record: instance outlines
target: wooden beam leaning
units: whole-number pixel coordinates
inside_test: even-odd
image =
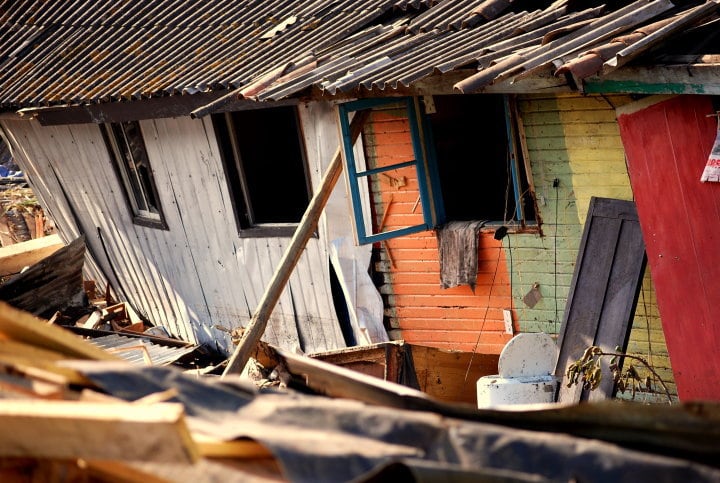
[[[319,187],[310,202],[273,276],[260,301],[250,322],[245,329],[243,336],[231,357],[223,373],[223,377],[229,374],[240,373],[243,369],[255,347],[264,332],[269,318],[285,286],[307,243],[317,226],[321,214],[342,171],[342,146],[340,144],[324,174]],[[355,142],[360,133],[368,115],[367,111],[357,111],[350,125],[350,132],[351,142]]]

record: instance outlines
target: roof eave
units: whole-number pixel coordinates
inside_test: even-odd
[[[627,66],[602,76],[597,75],[585,78],[581,83],[581,90],[587,94],[613,94],[617,93],[632,94],[691,94],[720,95],[720,63],[706,64],[688,64],[645,66]]]

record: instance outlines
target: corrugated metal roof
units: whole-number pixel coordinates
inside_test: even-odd
[[[195,350],[195,346],[190,345],[183,347],[173,347],[156,344],[146,339],[135,337],[129,337],[118,334],[113,334],[100,337],[86,339],[87,341],[133,364],[140,365],[150,365],[161,366],[173,363],[185,355]]]
[[[675,5],[669,0],[611,1],[612,9],[596,2],[493,0],[269,0],[150,0],[138,2],[107,0],[71,0],[60,2],[41,0],[4,0],[0,5],[0,109],[72,103],[92,103],[245,88],[246,95],[266,99],[281,99],[313,86],[331,94],[362,88],[380,90],[410,85],[430,75],[460,69],[477,69],[478,73],[457,85],[457,89],[471,93],[492,83],[507,82],[564,65],[619,36],[672,16],[687,28],[715,19],[718,3],[711,0],[699,11],[700,0]],[[674,37],[679,30],[661,29],[652,42],[640,43],[633,56]],[[583,69],[570,69],[573,74],[583,74]]]
[[[88,338],[87,341],[131,363],[138,365],[165,365],[173,363],[185,355],[195,350],[196,346],[189,345],[184,347],[176,347],[166,346],[154,343],[147,339],[136,337],[130,337],[116,334],[93,338]]]

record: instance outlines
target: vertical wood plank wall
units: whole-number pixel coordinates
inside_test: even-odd
[[[289,238],[238,238],[225,176],[210,121],[185,118],[140,121],[169,231],[134,225],[98,126],[93,124],[44,127],[33,121],[9,121],[3,124],[18,162],[28,173],[32,186],[62,226],[76,226],[69,205],[73,206],[79,222],[78,232],[85,232],[90,249],[117,292],[122,287],[134,305],[152,321],[167,328],[173,334],[189,341],[215,346],[222,351],[231,352],[233,347],[226,331],[246,324],[281,258]],[[265,340],[291,349],[301,343],[306,353],[345,347],[333,305],[329,277],[329,258],[325,240],[314,238],[309,243],[268,323]],[[320,160],[314,151],[308,155],[314,182],[327,160]],[[59,200],[59,183],[64,187],[69,200]],[[109,260],[97,235],[97,228],[101,229]]]

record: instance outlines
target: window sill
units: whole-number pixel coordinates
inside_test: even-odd
[[[144,227],[157,229],[169,231],[169,228],[163,219],[159,220],[135,216],[133,219],[133,223]]]
[[[490,233],[494,234],[496,230],[502,226],[507,226],[507,233],[512,234],[542,234],[539,224],[529,224],[524,226],[518,225],[513,224],[505,225],[501,222],[488,222],[481,228],[480,232],[485,234]]]

